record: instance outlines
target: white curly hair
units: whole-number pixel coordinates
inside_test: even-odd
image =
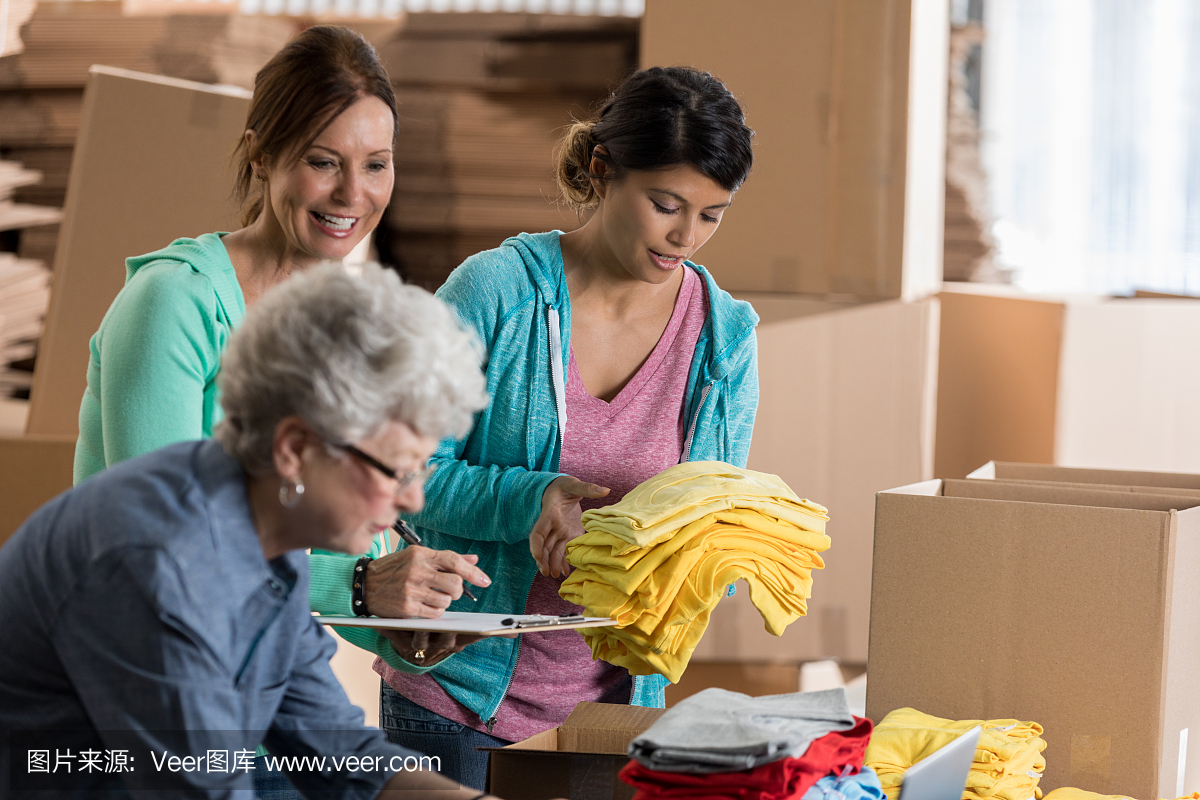
[[[487,406],[486,382],[480,368],[483,351],[475,336],[462,328],[450,307],[421,288],[403,285],[397,274],[374,263],[352,268],[329,262],[296,274],[266,293],[249,311],[225,350],[218,379],[224,418],[215,433],[224,446],[253,475],[273,470],[272,450],[275,427],[284,417],[299,416],[328,442],[355,442],[372,435],[390,421],[405,422],[421,435],[437,438],[464,436],[471,428],[474,413]]]

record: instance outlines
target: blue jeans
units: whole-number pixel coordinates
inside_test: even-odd
[[[443,717],[412,702],[382,682],[380,700],[380,723],[389,741],[440,760],[440,774],[480,791],[484,790],[487,777],[489,753],[475,750],[479,747],[504,747],[512,742],[489,735]]]
[[[254,759],[254,791],[256,800],[303,800],[302,796],[291,784],[284,772],[269,770],[266,765],[266,760],[264,756],[259,756]]]

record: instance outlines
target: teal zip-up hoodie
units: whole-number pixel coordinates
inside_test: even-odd
[[[479,567],[494,580],[475,604],[464,598],[451,605],[450,610],[507,613],[523,611],[536,570],[527,539],[539,515],[543,491],[557,477],[565,417],[565,371],[570,351],[570,299],[564,273],[558,231],[509,238],[499,248],[474,255],[457,268],[437,293],[484,342],[488,355],[487,378],[490,403],[464,441],[444,440],[433,459],[438,468],[427,485],[425,510],[407,518],[419,528],[426,546],[479,555]],[[746,466],[758,396],[756,325],[759,319],[750,305],[719,289],[705,268],[686,262],[704,278],[710,310],[694,353],[684,400],[689,424],[683,460],[714,460]],[[484,721],[491,721],[505,696],[519,656],[519,639],[490,637],[427,669],[405,662],[377,632],[340,627],[339,634],[356,645],[375,652],[396,669],[411,673],[430,671],[447,692]],[[354,558],[314,554],[311,599],[315,611],[350,614],[348,586]],[[634,677],[633,704],[663,707],[664,676]],[[385,552],[379,541],[372,554]]]
[[[176,442],[209,437],[222,416],[216,381],[223,349],[245,315],[245,302],[220,232],[178,239],[162,250],[126,259],[127,281],[105,315],[98,331],[91,338],[86,390],[81,401],[73,480],[77,484],[108,466]]]

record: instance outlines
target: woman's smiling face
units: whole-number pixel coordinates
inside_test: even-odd
[[[347,256],[362,239],[376,227],[391,197],[394,180],[393,153],[393,117],[386,103],[371,95],[357,101],[332,121],[299,157],[265,167],[267,211],[277,222],[290,248],[316,259],[340,260]]]

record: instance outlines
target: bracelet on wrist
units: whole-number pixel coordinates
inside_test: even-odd
[[[365,597],[365,584],[367,567],[373,559],[365,555],[356,562],[352,576],[352,608],[355,615],[362,617],[370,616]]]

